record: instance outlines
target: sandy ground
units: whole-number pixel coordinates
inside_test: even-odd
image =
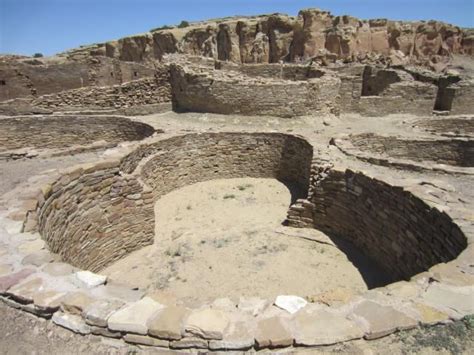
[[[160,290],[175,295],[186,304],[209,301],[215,298],[226,297],[237,299],[242,296],[274,297],[280,294],[294,294],[302,296],[310,296],[335,288],[342,287],[357,291],[367,290],[367,286],[360,272],[341,250],[333,246],[293,236],[295,229],[282,227],[291,198],[288,188],[279,181],[272,179],[241,178],[207,181],[188,186],[174,191],[162,197],[155,205],[156,225],[155,243],[131,254],[100,272],[121,283],[128,283],[147,291]],[[324,241],[331,243],[330,239],[319,231],[309,229],[300,232]]]

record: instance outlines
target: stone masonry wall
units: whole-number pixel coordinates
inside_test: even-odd
[[[58,253],[63,260],[75,266],[93,271],[98,271],[133,251],[153,243],[154,235],[154,218],[153,201],[151,192],[144,191],[136,178],[119,176],[119,161],[101,163],[76,169],[64,175],[49,188],[45,195],[45,200],[40,203],[38,210],[39,231],[52,252]]]
[[[314,189],[311,201],[314,205],[313,215],[314,227],[331,235],[335,235],[350,241],[375,261],[392,276],[394,280],[406,279],[428,269],[435,264],[454,260],[467,245],[465,236],[447,214],[429,206],[424,202],[401,188],[350,170],[340,171],[332,169],[326,173],[324,178],[311,187]]]
[[[153,146],[154,150],[160,149],[160,153],[154,155],[141,166],[141,180],[152,188],[155,196],[160,196],[180,187],[202,181],[223,178],[253,177],[266,178],[274,178],[286,183],[294,193],[306,196],[309,183],[310,166],[312,157],[312,148],[305,140],[292,136],[281,134],[253,134],[227,133],[225,134],[207,134],[183,136],[166,141],[167,147],[160,145]]]
[[[427,139],[423,140],[419,139],[405,139],[397,137],[387,136],[382,136],[368,133],[368,134],[352,135],[348,137],[349,143],[357,150],[385,157],[390,157],[398,159],[403,159],[421,162],[431,161],[440,164],[444,164],[465,167],[469,167],[474,166],[474,142],[469,140],[451,139]]]
[[[174,105],[177,110],[231,114],[254,115],[269,115],[283,117],[289,117],[316,114],[339,114],[338,104],[336,104],[340,81],[336,76],[326,73],[323,77],[304,81],[295,81],[260,78],[254,78],[231,72],[224,73],[219,71],[210,72],[194,70],[175,65],[171,65],[171,81]]]
[[[424,130],[434,134],[445,136],[450,136],[465,137],[474,138],[474,118],[468,117],[460,117],[458,118],[446,118],[423,120],[416,121],[413,126]]]
[[[51,109],[63,107],[86,107],[109,108],[119,108],[167,102],[171,101],[171,94],[168,69],[164,69],[156,72],[154,77],[137,80],[120,85],[105,87],[91,87],[71,90],[49,95],[42,96],[32,101],[33,106]]]
[[[307,194],[312,153],[312,147],[303,139],[283,134],[263,133],[259,134],[233,133],[193,134],[171,138],[142,146],[121,160],[94,164],[69,171],[43,192],[45,198],[39,202],[37,213],[39,231],[53,252],[60,254],[65,261],[81,268],[97,271],[135,250],[152,243],[154,239],[154,203],[157,198],[176,188],[204,180],[247,176],[277,178],[300,189],[302,197]]]
[[[46,116],[42,117],[34,117],[8,118],[0,119],[0,151],[12,150],[32,147],[41,149],[62,148],[78,145],[85,145],[93,143],[97,141],[103,141],[116,144],[123,141],[129,141],[140,140],[152,135],[155,131],[152,127],[144,123],[132,121],[126,118],[122,117],[94,116],[96,117],[78,116]]]

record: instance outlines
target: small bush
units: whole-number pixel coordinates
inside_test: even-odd
[[[178,28],[185,28],[190,26],[188,25],[190,25],[188,21],[183,20],[178,26]]]
[[[32,56],[35,58],[41,58],[45,56],[41,53],[36,53]]]
[[[235,199],[236,196],[233,194],[228,194],[224,195],[223,199]]]
[[[150,30],[150,32],[154,32],[156,31],[170,29],[174,28],[173,26],[165,25],[164,26],[158,27]]]

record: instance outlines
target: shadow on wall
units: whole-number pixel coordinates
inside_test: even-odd
[[[406,280],[419,273],[425,271],[436,264],[453,260],[467,247],[466,236],[447,214],[431,207],[410,192],[382,181],[371,178],[359,172],[331,170],[324,179],[317,182],[311,202],[315,204],[313,217],[314,227],[330,235],[352,243],[391,277],[392,281]],[[346,246],[335,238],[335,242],[345,249],[351,258],[351,246]],[[359,264],[363,270],[363,263],[353,256],[354,264]],[[377,281],[371,280],[367,277],[367,281],[377,286]]]

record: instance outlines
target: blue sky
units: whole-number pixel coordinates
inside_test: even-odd
[[[175,24],[183,20],[195,20],[236,15],[252,15],[278,12],[296,15],[299,9],[313,7],[331,11],[335,15],[349,14],[361,18],[384,18],[410,20],[428,19],[437,19],[463,27],[474,27],[474,0],[304,0],[206,0],[202,1],[182,0],[165,1],[161,0],[0,0],[0,53],[10,53],[30,55],[39,52],[49,55],[85,44],[110,40],[133,34],[140,33],[165,24]]]

